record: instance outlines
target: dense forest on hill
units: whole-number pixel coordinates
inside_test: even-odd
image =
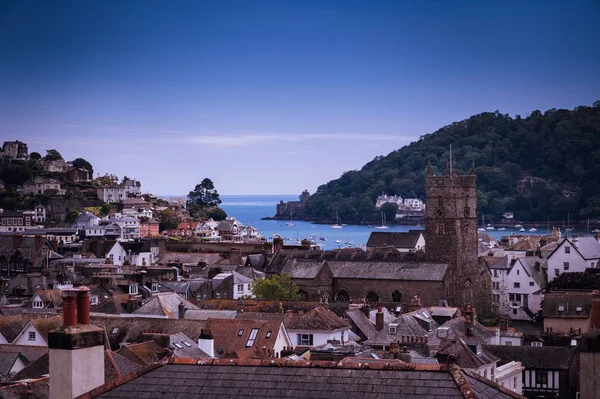
[[[475,115],[466,120],[449,125],[385,156],[379,156],[359,170],[346,172],[339,178],[321,186],[308,200],[306,212],[309,217],[321,219],[332,219],[337,211],[342,222],[378,220],[378,212],[375,208],[375,199],[382,193],[425,199],[424,179],[427,162],[431,162],[433,173],[444,174],[451,144],[459,173],[468,173],[473,162],[476,166],[477,178],[478,214],[484,213],[486,220],[500,220],[504,212],[514,212],[516,220],[527,221],[566,220],[569,216],[571,221],[600,217],[600,101],[591,106],[580,106],[573,110],[551,109],[543,113],[537,110],[526,117],[511,117],[498,111]]]

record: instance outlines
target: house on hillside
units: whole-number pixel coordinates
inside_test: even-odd
[[[158,255],[159,251],[158,245],[154,241],[147,239],[142,239],[144,240],[116,242],[107,254],[107,258],[111,259],[113,265],[122,266],[127,261],[130,265],[139,266],[149,266],[154,264]]]
[[[334,341],[341,343],[349,341],[352,333],[349,324],[329,310],[319,306],[308,312],[302,314],[296,313],[290,313],[285,315],[284,323],[293,345],[310,347],[323,345],[329,342]]]

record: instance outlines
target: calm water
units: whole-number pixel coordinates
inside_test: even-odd
[[[398,226],[391,226],[386,230],[378,230],[362,225],[347,225],[340,229],[331,229],[329,225],[316,224],[300,221],[292,221],[296,225],[288,228],[284,225],[290,221],[270,220],[261,220],[261,218],[274,216],[276,211],[276,205],[280,200],[287,201],[298,200],[296,195],[241,195],[237,196],[227,195],[222,195],[222,207],[230,217],[234,217],[244,224],[251,224],[270,240],[274,233],[288,239],[286,243],[292,243],[310,236],[325,249],[333,249],[347,246],[346,242],[351,242],[353,246],[365,245],[372,231],[403,232],[413,229],[423,229],[423,227],[406,225]],[[502,236],[506,236],[513,232],[518,233],[518,229],[508,229],[504,231],[485,231],[497,240]],[[535,234],[540,235],[549,233],[546,228],[539,228],[536,232],[527,232],[519,234]],[[320,240],[321,236],[327,241]],[[525,225],[526,230],[530,227]],[[585,233],[585,231],[576,231]]]

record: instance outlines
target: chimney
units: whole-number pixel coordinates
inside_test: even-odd
[[[473,335],[473,315],[474,317],[473,311],[470,305],[467,305],[464,312],[465,322],[465,326],[466,336],[468,337],[472,337]]]
[[[590,314],[590,330],[600,330],[600,290],[595,290],[591,293],[592,299]]]
[[[399,344],[397,341],[393,341],[390,343],[390,347],[389,351],[393,359],[398,359],[399,351]]]
[[[284,240],[280,237],[278,236],[273,238],[273,253],[277,253],[280,249],[282,249],[284,244]]]
[[[410,305],[410,312],[415,311],[421,308],[421,304],[420,299],[416,294],[411,300]]]
[[[211,357],[215,357],[214,348],[214,338],[210,330],[205,330],[203,329],[198,339],[198,348],[204,352]]]
[[[130,295],[127,301],[126,309],[129,314],[133,313],[138,307],[138,300],[133,297],[135,296],[131,295]]]
[[[90,325],[90,297],[89,293],[90,289],[84,286],[80,286],[77,291],[77,324],[86,325]]]
[[[178,306],[178,319],[184,319],[185,317],[186,308],[184,303],[182,300]]]
[[[49,394],[49,399],[72,399],[92,390],[104,384],[104,355],[105,333],[103,329],[89,324],[89,289],[85,287],[81,290],[63,290],[63,326],[49,333],[48,337],[49,357],[49,372],[52,376]]]
[[[22,240],[22,234],[13,233],[13,249],[16,249],[20,247]]]
[[[360,307],[360,310],[368,319],[370,315],[370,310],[369,306],[365,306],[367,305]]]
[[[508,318],[505,316],[500,316],[499,321],[499,325],[500,331],[505,332],[509,331],[508,330]]]
[[[230,251],[229,256],[229,260],[231,264],[236,265],[242,265],[242,249],[240,248],[231,248]]]
[[[380,305],[377,310],[376,317],[376,331],[382,331],[384,327],[384,315],[382,311],[382,307]]]

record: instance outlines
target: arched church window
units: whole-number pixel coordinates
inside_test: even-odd
[[[308,301],[308,295],[305,291],[301,290],[300,290],[298,294],[299,295],[299,299],[304,301]]]
[[[367,302],[379,302],[379,297],[375,292],[371,291],[366,295],[366,298],[365,298]]]
[[[437,226],[437,234],[438,236],[442,236],[446,234],[445,233],[444,224],[442,223],[438,223]]]
[[[324,303],[328,303],[329,301],[329,294],[330,293],[326,292],[322,295],[322,302]]]
[[[337,301],[345,302],[349,301],[350,298],[348,293],[344,290],[341,290],[336,294],[335,299]]]
[[[402,298],[402,293],[398,290],[396,290],[392,292],[392,300],[395,302],[401,302]]]

